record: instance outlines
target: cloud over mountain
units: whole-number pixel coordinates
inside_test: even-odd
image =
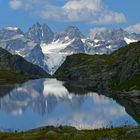
[[[41,0],[43,1],[35,0],[10,0],[9,5],[13,10],[21,9],[28,10],[29,13],[35,16],[37,15],[39,17],[43,19],[51,19],[56,21],[69,22],[74,22],[85,21],[89,23],[96,24],[104,24],[117,23],[121,23],[126,21],[125,15],[122,13],[115,11],[112,10],[108,8],[105,7],[107,7],[103,2],[102,0],[68,0],[62,5],[55,5],[49,0]],[[41,8],[37,8],[40,7],[41,5]]]
[[[126,28],[125,30],[131,33],[140,33],[140,23],[138,23],[133,25],[132,25]]]

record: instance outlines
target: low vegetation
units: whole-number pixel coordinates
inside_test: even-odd
[[[0,71],[0,85],[7,84],[12,84],[18,82],[16,83],[21,83],[30,79],[34,79],[38,77],[34,75],[28,75],[30,74],[20,72],[12,71]]]
[[[82,85],[86,86],[86,88],[92,89],[97,91],[100,90],[104,90],[123,91],[123,90],[127,91],[136,90],[140,90],[140,42],[136,42],[138,43],[133,43],[127,46],[128,47],[121,48],[112,54],[110,55],[97,55],[75,54],[67,57],[66,61],[64,63],[58,70],[55,74],[55,76],[59,79],[64,80],[68,82],[76,82],[80,85]]]
[[[13,55],[11,54],[7,51],[1,48],[0,49],[0,83],[5,82],[11,82],[15,83],[16,82],[25,81],[27,79],[38,78],[43,77],[47,77],[50,75],[46,73],[43,69],[38,66],[26,61],[25,59],[20,56],[16,55]]]
[[[139,140],[140,138],[140,127],[134,127],[134,128],[127,126],[119,128],[104,129],[96,130],[78,130],[72,127],[62,126],[58,127],[48,126],[48,127],[32,130],[25,132],[16,132],[18,131],[11,133],[0,133],[0,140]]]

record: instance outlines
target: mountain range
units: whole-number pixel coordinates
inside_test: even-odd
[[[53,32],[49,26],[45,24],[42,25],[38,23],[36,23],[31,27],[29,28],[27,32],[24,32],[20,29],[16,27],[7,27],[0,30],[0,47],[7,50],[8,51],[13,54],[19,55],[21,56],[29,62],[30,62],[39,66],[44,69],[44,70],[50,74],[54,74],[64,61],[65,61],[66,57],[72,54],[82,53],[94,55],[97,54],[110,54],[116,50],[129,44],[133,42],[137,42],[140,38],[140,34],[132,33],[131,34],[122,29],[118,29],[112,30],[114,29],[107,29],[103,31],[99,32],[96,33],[94,37],[90,38],[83,35],[77,27],[73,26],[69,26],[66,28],[58,32]]]

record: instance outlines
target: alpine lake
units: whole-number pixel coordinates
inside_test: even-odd
[[[45,126],[51,126],[49,125],[58,126],[62,125],[67,126],[72,126],[78,129],[94,129],[103,128],[118,127],[126,125],[135,126],[139,125],[140,121],[139,117],[140,113],[140,101],[132,99],[126,98],[116,98],[110,97],[104,94],[100,94],[95,92],[90,92],[82,93],[78,92],[78,88],[76,93],[72,89],[70,90],[65,86],[64,82],[60,81],[56,79],[38,79],[34,80],[31,80],[21,84],[0,85],[0,130],[5,132],[9,132],[17,130],[20,131],[24,131]]]

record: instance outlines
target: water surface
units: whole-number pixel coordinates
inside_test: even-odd
[[[126,112],[124,107],[119,104],[114,100],[103,95],[100,95],[97,93],[90,92],[84,95],[75,95],[75,93],[69,93],[69,92],[62,82],[55,79],[39,79],[37,80],[32,80],[25,83],[21,85],[17,85],[7,91],[8,93],[0,98],[0,129],[5,131],[10,130],[26,130],[43,126],[50,125],[70,125],[75,127],[79,129],[91,129],[114,126],[121,126],[126,124],[129,125],[137,125],[136,121]]]

